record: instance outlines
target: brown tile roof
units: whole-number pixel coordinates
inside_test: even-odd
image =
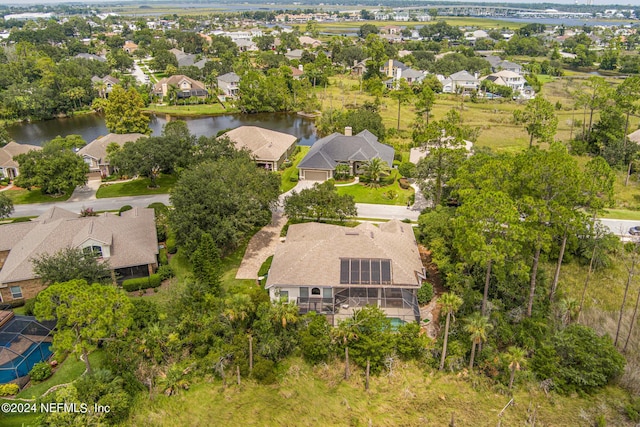
[[[420,281],[417,274],[422,274],[423,269],[412,227],[395,219],[377,227],[366,222],[354,228],[326,224],[314,223],[294,224],[289,227],[285,243],[278,246],[267,278],[266,288],[282,286],[329,286],[344,287],[349,285],[340,284],[340,258],[353,258],[390,259],[392,268],[392,286],[413,287],[418,288]],[[378,287],[382,285],[368,285]]]
[[[154,92],[158,93],[162,93],[162,88],[163,84],[170,85],[176,85],[180,90],[182,81],[188,81],[191,86],[191,90],[205,90],[205,85],[201,82],[184,75],[174,75],[167,78],[163,78],[157,82],[154,86]]]
[[[238,149],[246,148],[255,156],[256,160],[278,161],[285,152],[295,144],[297,137],[292,135],[255,126],[242,126],[223,134],[231,139],[235,144]]]
[[[53,208],[31,223],[21,223],[2,225],[0,236],[0,247],[10,247],[10,252],[0,273],[0,285],[34,278],[31,259],[43,254],[52,254],[67,247],[77,247],[90,239],[111,244],[108,261],[112,269],[156,263],[158,248],[155,226],[155,218],[153,209],[137,208],[122,213],[122,217],[108,213],[97,217],[82,217],[59,208]]]

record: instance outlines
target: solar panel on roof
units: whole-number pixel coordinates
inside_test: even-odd
[[[386,260],[374,259],[345,258],[340,260],[340,284],[391,284],[391,261],[387,259]]]

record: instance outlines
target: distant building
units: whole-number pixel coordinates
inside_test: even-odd
[[[169,95],[171,86],[175,86],[177,90],[177,97],[181,99],[193,97],[206,97],[208,93],[203,82],[201,82],[184,75],[175,75],[170,77],[161,79],[154,86],[153,91],[154,95],[158,96],[162,99]]]
[[[224,97],[234,98],[238,95],[240,78],[235,72],[231,72],[217,77],[218,89],[222,92]]]

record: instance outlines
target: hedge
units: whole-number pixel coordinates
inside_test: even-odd
[[[177,251],[176,242],[174,237],[172,236],[166,240],[166,248],[168,253],[171,254],[175,254]]]
[[[159,250],[159,265],[166,265],[168,264],[168,260],[167,251],[165,248],[163,248]]]
[[[19,387],[17,384],[10,383],[6,384],[0,385],[0,396],[8,396],[17,394],[19,391]]]
[[[123,289],[128,292],[136,291],[141,289],[154,288],[158,287],[161,283],[161,277],[157,274],[152,274],[151,276],[147,277],[132,279],[125,280],[122,284]]]

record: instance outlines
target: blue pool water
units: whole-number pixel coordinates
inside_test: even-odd
[[[18,357],[15,359],[0,366],[0,384],[7,383],[19,377],[27,375],[35,364],[46,360],[52,355],[51,343],[46,343],[34,343],[21,355],[24,357]]]

